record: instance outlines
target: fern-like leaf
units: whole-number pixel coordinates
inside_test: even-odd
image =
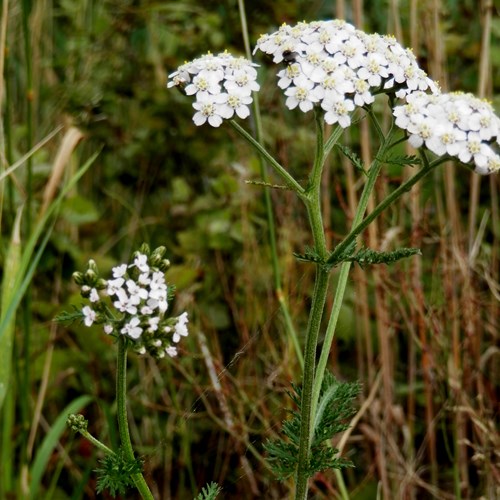
[[[401,259],[416,255],[421,255],[420,249],[411,247],[401,248],[394,251],[388,252],[381,252],[366,248],[360,249],[356,254],[352,255],[345,260],[358,263],[362,267],[374,264],[391,264]]]
[[[366,175],[367,173],[365,169],[362,161],[357,154],[348,147],[336,143],[336,148],[345,156],[349,159],[355,168],[357,170]]]
[[[390,164],[404,166],[409,166],[419,165],[422,163],[421,159],[414,155],[401,155],[399,156],[392,156],[385,159],[385,164]]]
[[[304,254],[300,254],[296,253],[293,254],[295,258],[296,258],[300,261],[305,262],[319,263],[323,263],[323,259],[319,256],[314,249],[307,247],[306,246],[305,252]]]
[[[199,493],[195,499],[196,500],[215,500],[219,493],[220,493],[222,489],[216,482],[212,482],[203,487],[201,492]]]
[[[328,442],[335,434],[346,429],[348,425],[347,420],[354,412],[352,401],[359,392],[359,384],[353,384],[338,382],[332,375],[327,373],[323,383],[318,406],[314,421],[314,433],[311,445],[310,458],[306,473],[311,476],[320,471],[330,468],[341,468],[353,466],[350,461],[337,456],[338,450],[330,446]],[[280,481],[289,478],[296,472],[298,461],[301,419],[300,407],[302,392],[300,388],[294,387],[294,392],[289,394],[299,409],[290,411],[291,418],[283,422],[282,432],[287,439],[268,441],[264,446],[273,471]]]
[[[114,498],[117,494],[124,495],[129,487],[134,486],[133,475],[141,472],[143,463],[139,458],[131,461],[126,458],[121,448],[117,453],[107,454],[100,462],[100,467],[94,471],[98,474],[97,483],[97,493],[100,493],[107,489]]]

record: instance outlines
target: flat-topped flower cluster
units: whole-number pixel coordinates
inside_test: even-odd
[[[283,24],[275,33],[262,35],[257,42],[255,51],[259,50],[272,56],[275,63],[285,62],[286,67],[278,72],[278,86],[284,90],[287,97],[286,104],[291,110],[298,106],[304,112],[310,111],[317,102],[325,112],[324,120],[329,124],[339,123],[344,128],[351,124],[350,113],[357,106],[362,106],[373,103],[376,93],[394,93],[396,97],[403,98],[410,93],[417,90],[437,92],[437,86],[418,65],[415,56],[409,49],[405,49],[392,37],[375,34],[367,34],[342,20],[332,20],[307,23],[303,22],[293,26]]]
[[[488,174],[500,171],[500,120],[487,102],[463,93],[442,93],[436,83],[420,68],[412,51],[404,48],[393,37],[376,34],[367,34],[342,20],[302,22],[292,26],[284,24],[274,33],[261,35],[254,49],[272,56],[274,62],[284,65],[278,73],[278,86],[285,92],[287,108],[305,111],[322,109],[324,122],[345,128],[351,125],[351,114],[358,107],[369,108],[378,93],[391,95],[389,102],[393,106],[396,99],[400,99],[407,104],[394,107],[395,124],[407,133],[410,144],[417,148],[423,146],[439,156],[447,155],[473,167],[478,174]],[[234,57],[226,52],[216,56],[209,54],[183,65],[170,75],[168,87],[178,86],[187,94],[195,96],[193,121],[197,125],[208,123],[215,127],[236,115],[245,119],[249,114],[249,105],[252,101],[252,92],[258,90],[256,65],[242,57]]]
[[[500,171],[500,118],[496,116],[492,107],[489,103],[472,95],[458,92],[435,95],[430,95],[423,92],[415,92],[406,97],[407,104],[395,107],[393,113],[396,118],[395,122],[398,127],[407,131],[409,135],[409,142],[413,147],[418,148],[424,145],[431,151],[439,156],[448,155],[457,159],[464,163],[473,165],[477,173],[488,174]]]
[[[148,353],[158,359],[168,355],[173,357],[178,354],[177,345],[181,338],[188,335],[187,325],[188,317],[186,312],[174,318],[166,315],[175,288],[165,282],[165,272],[170,264],[168,260],[164,259],[165,247],[160,247],[151,252],[147,245],[142,245],[141,249],[134,254],[131,262],[122,264],[112,269],[112,279],[105,280],[100,277],[96,264],[93,260],[89,261],[87,270],[83,273],[79,272],[74,273],[73,278],[81,288],[81,295],[91,303],[83,307],[80,314],[85,326],[89,327],[94,324],[103,324],[105,334],[117,336],[121,335],[126,336],[135,351],[141,354]]]
[[[183,88],[186,94],[195,96],[194,108],[196,112],[193,117],[194,123],[199,126],[207,122],[214,127],[219,127],[223,119],[229,119],[236,115],[243,119],[249,116],[250,112],[249,107],[252,101],[251,92],[258,91],[260,87],[256,80],[257,76],[256,65],[242,57],[235,57],[225,52],[217,55],[208,54],[183,65],[179,67],[177,71],[169,75],[168,87],[177,86]]]

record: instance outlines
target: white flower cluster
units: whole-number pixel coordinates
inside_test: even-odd
[[[489,103],[472,95],[458,92],[429,95],[423,92],[410,93],[406,98],[406,104],[394,107],[395,124],[408,132],[410,144],[417,148],[424,145],[431,151],[439,156],[447,155],[457,158],[463,163],[473,165],[476,172],[483,175],[500,171],[500,118],[496,116],[492,107]]]
[[[139,354],[148,352],[157,359],[168,355],[172,357],[178,355],[177,346],[181,338],[188,335],[188,316],[186,312],[177,317],[167,317],[168,302],[173,292],[173,288],[168,286],[165,280],[165,271],[170,262],[162,257],[166,249],[162,246],[151,253],[144,244],[140,251],[135,253],[131,264],[122,264],[112,269],[113,279],[105,280],[100,278],[94,261],[90,261],[86,273],[74,273],[74,280],[81,285],[81,294],[90,301],[91,305],[83,306],[81,314],[84,323],[88,327],[95,323],[104,325],[104,331],[108,334],[126,336]]]
[[[351,124],[350,112],[356,107],[371,104],[376,93],[391,92],[401,98],[416,90],[424,90],[437,91],[437,86],[418,65],[415,57],[411,50],[405,49],[392,37],[375,34],[367,34],[342,20],[331,20],[307,23],[303,22],[293,26],[283,24],[277,32],[260,36],[255,49],[271,55],[275,63],[284,63],[286,67],[278,72],[278,86],[285,91],[287,108],[292,109],[298,107],[304,112],[311,110],[315,104],[320,104],[325,112],[325,121],[329,124],[337,123],[344,128]]]
[[[229,119],[236,115],[243,119],[248,117],[250,113],[249,106],[252,102],[251,91],[258,91],[260,87],[256,80],[257,76],[256,65],[242,57],[235,57],[225,52],[216,56],[209,53],[179,67],[177,71],[169,75],[169,81],[167,87],[177,86],[183,88],[186,94],[195,96],[193,107],[196,111],[193,117],[194,123],[199,126],[207,122],[214,127],[220,126],[223,119]]]

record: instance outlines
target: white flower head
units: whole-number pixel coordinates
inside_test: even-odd
[[[271,34],[261,36],[257,42],[256,49],[272,56],[274,63],[284,63],[286,67],[278,72],[278,85],[287,95],[286,104],[290,109],[298,108],[304,112],[310,111],[316,105],[320,105],[325,111],[325,121],[330,124],[337,123],[346,128],[351,122],[349,114],[354,108],[369,105],[374,102],[375,94],[379,92],[394,93],[399,97],[403,97],[412,92],[419,90],[427,90],[437,93],[437,87],[418,66],[416,59],[412,52],[404,48],[392,37],[375,34],[369,35],[340,20],[300,23],[295,26],[282,25],[279,30]]]
[[[229,119],[236,115],[243,119],[249,116],[250,112],[249,106],[252,101],[251,93],[259,90],[260,86],[257,82],[257,65],[241,57],[237,57],[225,52],[217,55],[208,54],[183,65],[175,72],[169,75],[168,87],[177,86],[184,89],[185,93],[195,97],[193,121],[197,127],[207,123],[213,127],[219,127],[224,119]],[[195,75],[191,79],[190,74]]]
[[[495,114],[490,104],[469,94],[454,92],[431,95],[421,91],[417,91],[405,96],[406,104],[395,107],[393,113],[396,118],[395,124],[408,132],[410,145],[416,147],[424,146],[434,153],[439,156],[447,155],[472,166],[476,172],[483,175],[498,172],[499,155],[492,145],[500,139],[500,120]]]

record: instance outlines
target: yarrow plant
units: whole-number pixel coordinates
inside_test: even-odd
[[[216,57],[210,54],[183,65],[169,76],[168,88],[176,86],[195,99],[193,120],[196,125],[208,124],[218,128],[225,119],[244,138],[305,205],[314,246],[296,257],[315,266],[316,277],[304,347],[302,384],[292,395],[297,409],[282,427],[287,440],[268,442],[265,446],[275,473],[279,478],[296,477],[295,499],[307,499],[308,480],[314,473],[330,467],[341,468],[350,465],[327,443],[333,434],[342,430],[351,412],[349,405],[359,389],[356,385],[339,383],[327,372],[327,363],[346,287],[350,266],[354,261],[361,265],[388,263],[420,253],[418,249],[402,248],[392,252],[381,252],[374,249],[356,248],[357,238],[384,210],[439,165],[452,158],[482,174],[499,172],[500,121],[490,104],[471,95],[460,93],[442,93],[438,85],[420,68],[413,52],[401,46],[393,37],[364,33],[345,21],[331,20],[291,25],[283,24],[275,33],[260,35],[254,51],[270,56],[279,66],[277,86],[284,91],[286,108],[314,112],[317,134],[315,153],[307,183],[301,183],[264,148],[261,137],[254,138],[234,118],[247,118],[251,101],[251,92],[259,90],[256,67],[247,49],[247,60],[224,53]],[[370,165],[364,165],[354,153],[345,147],[337,147],[366,178],[349,234],[332,249],[327,248],[322,219],[321,176],[325,160],[345,129],[365,117],[369,118],[379,139],[379,149]],[[377,178],[384,165],[420,166],[413,175],[392,192],[366,217],[365,212]],[[340,270],[320,356],[317,361],[318,340],[325,309],[330,271],[339,265]],[[392,121],[387,128],[379,122],[372,105],[379,94],[384,94]],[[419,157],[402,154],[401,145],[406,141],[419,151]],[[335,126],[328,138],[324,137],[324,123]],[[428,150],[436,156],[431,161],[427,154]],[[260,115],[256,106],[256,122]]]
[[[115,338],[118,344],[117,357],[117,413],[121,447],[116,451],[111,450],[89,433],[87,421],[80,415],[69,415],[68,422],[70,428],[80,433],[105,453],[99,469],[98,492],[106,489],[113,493],[124,494],[128,487],[135,486],[143,498],[152,499],[152,495],[142,475],[142,461],[135,456],[129,434],[126,406],[126,372],[127,350],[131,349],[140,355],[148,354],[159,361],[166,356],[173,357],[179,355],[178,346],[181,339],[188,336],[188,313],[184,312],[178,316],[169,316],[175,287],[167,283],[165,274],[171,264],[165,257],[166,247],[159,247],[152,251],[145,243],[134,253],[130,262],[113,267],[111,277],[107,279],[101,277],[95,261],[89,260],[86,271],[73,273],[74,280],[80,287],[80,295],[90,303],[71,313],[63,313],[55,319],[62,321],[82,321],[85,326],[102,325],[104,333]]]

